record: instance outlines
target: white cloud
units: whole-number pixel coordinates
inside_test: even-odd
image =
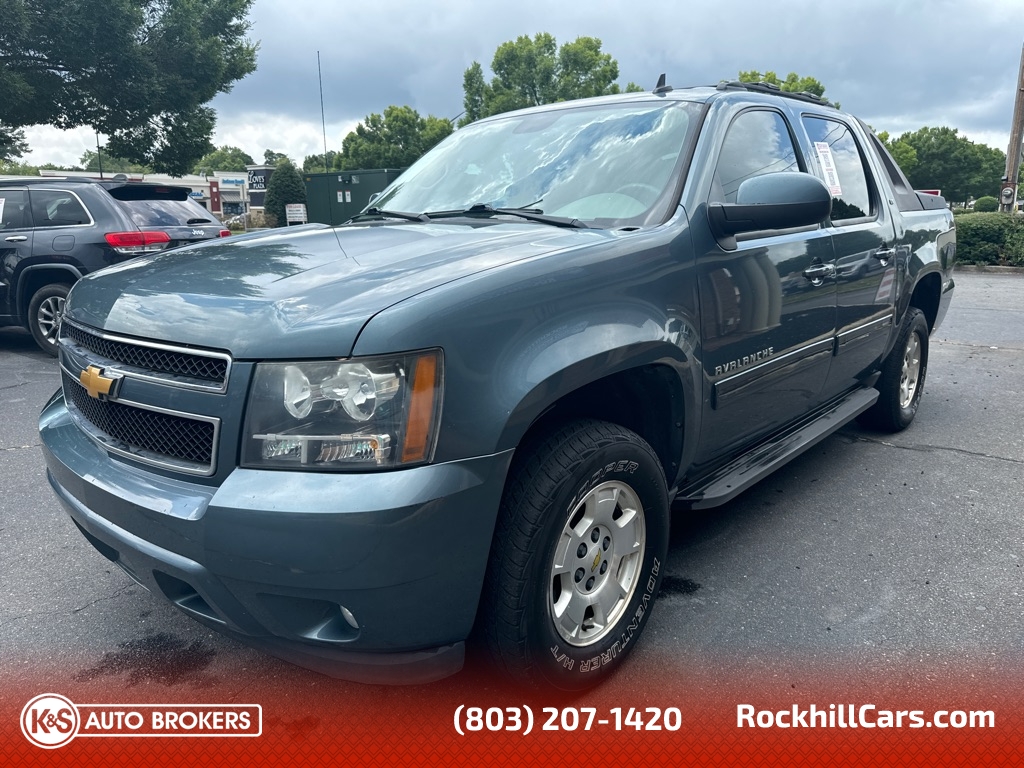
[[[452,118],[462,110],[462,73],[474,59],[487,67],[499,43],[548,30],[562,44],[582,35],[596,36],[620,65],[620,79],[651,88],[662,71],[675,86],[713,83],[748,69],[816,76],[843,108],[892,133],[928,125],[949,125],[972,137],[983,137],[1006,150],[1021,49],[1020,0],[854,0],[842,4],[784,0],[718,0],[714,3],[614,0],[521,0],[512,8],[469,0],[392,0],[387,4],[328,3],[321,0],[255,0],[250,37],[260,42],[257,71],[212,102],[220,117],[214,143],[239,145],[258,160],[266,148],[284,152],[300,162],[305,155],[323,151],[316,53],[320,50],[329,148],[336,150],[355,122],[392,104],[408,104],[422,113]],[[65,135],[50,129],[29,129],[33,161],[71,162],[96,142],[87,131]]]

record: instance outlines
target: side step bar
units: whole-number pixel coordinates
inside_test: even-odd
[[[710,476],[680,490],[673,502],[686,505],[692,509],[705,509],[725,504],[789,461],[815,445],[872,406],[879,397],[878,391],[872,388],[857,390],[830,405],[824,412],[819,412],[813,419],[775,437],[726,465]]]

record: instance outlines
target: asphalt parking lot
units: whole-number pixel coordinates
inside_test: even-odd
[[[893,437],[849,426],[722,509],[676,516],[665,585],[640,647],[609,688],[612,696],[628,687],[650,665],[699,668],[705,685],[719,676],[776,674],[780,663],[794,677],[801,666],[863,668],[906,685],[968,667],[1002,675],[1018,674],[1024,654],[1024,525],[1020,501],[1024,485],[1024,274],[960,273],[951,313],[932,339],[926,394],[913,427]],[[27,332],[0,328],[0,637],[0,703],[8,690],[88,690],[106,699],[239,699],[253,680],[277,681],[313,707],[329,694],[367,701],[417,697],[417,689],[387,689],[332,680],[295,667],[214,634],[145,591],[94,551],[61,510],[47,483],[36,430],[37,413],[58,384],[57,363],[36,350]],[[476,683],[462,675],[435,685],[464,691]]]

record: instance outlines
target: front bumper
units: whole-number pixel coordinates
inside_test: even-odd
[[[426,682],[454,673],[463,665],[465,639],[472,628],[511,452],[392,472],[349,474],[236,469],[218,487],[180,479],[112,458],[75,426],[58,391],[41,413],[39,427],[51,485],[76,525],[96,548],[148,590],[160,594],[198,621],[290,661],[347,680],[406,684]]]

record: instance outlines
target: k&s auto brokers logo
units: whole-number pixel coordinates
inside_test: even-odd
[[[256,737],[262,734],[262,707],[257,704],[77,704],[59,694],[47,693],[35,697],[26,704],[21,713],[20,724],[23,734],[33,744],[46,750],[66,746],[76,737]]]

